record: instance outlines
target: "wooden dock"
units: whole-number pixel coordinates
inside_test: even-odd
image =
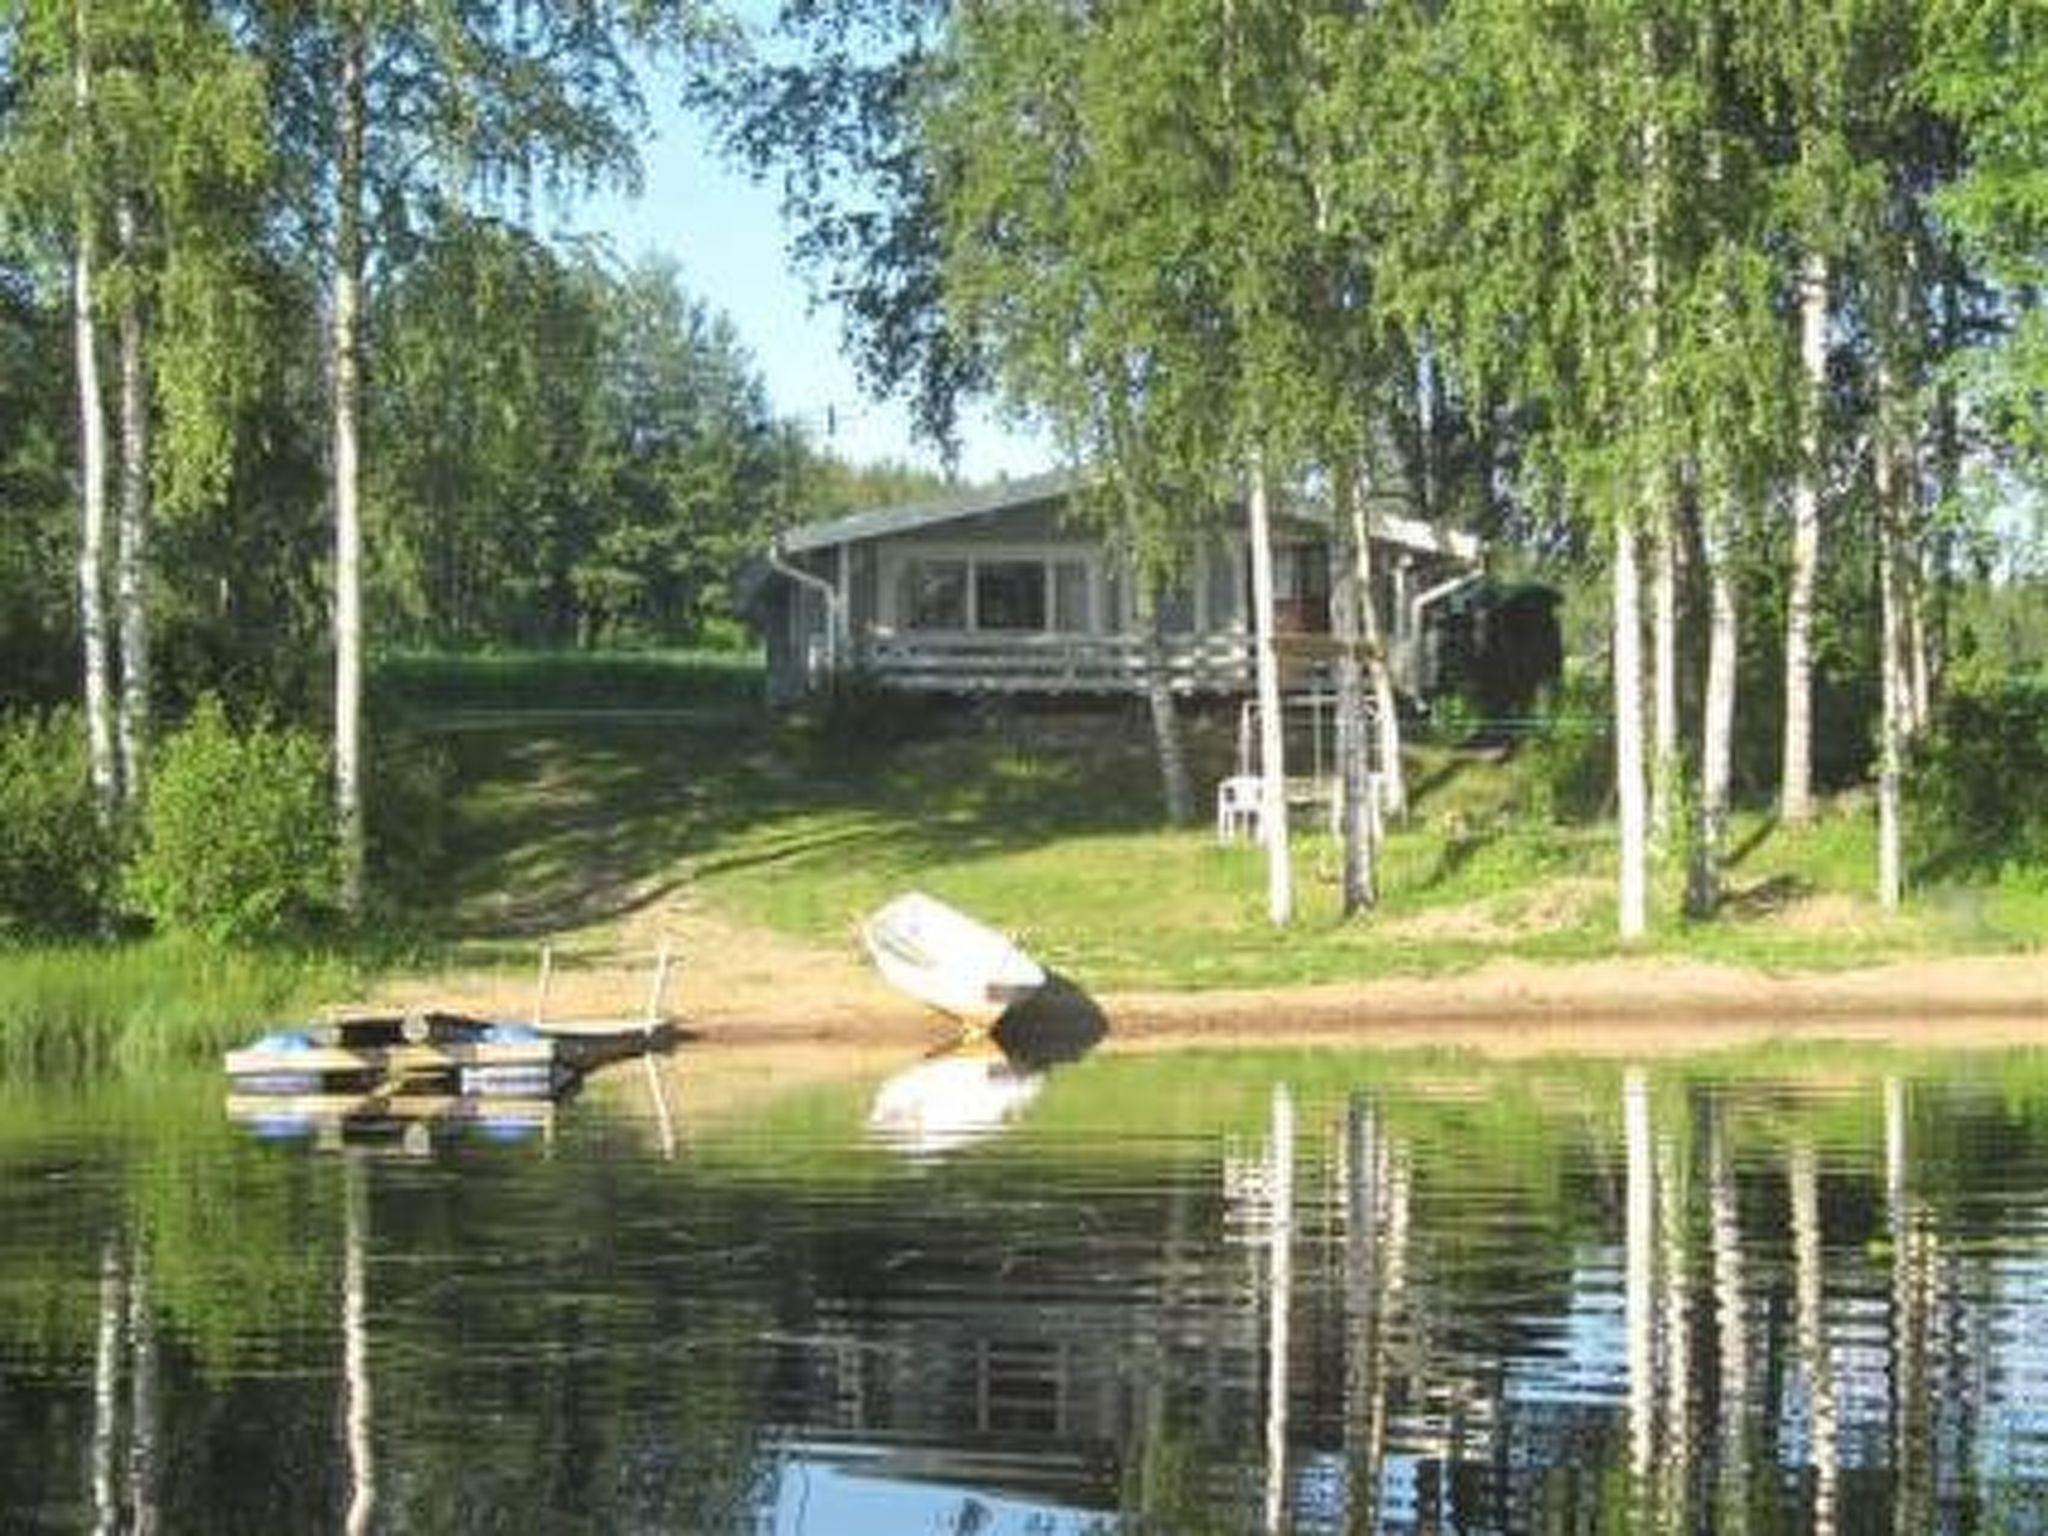
[[[608,1062],[663,1048],[674,1038],[674,1025],[668,1020],[565,1020],[543,1025],[488,1020],[442,1011],[351,1014],[275,1034],[225,1055],[225,1070],[245,1091],[271,1098],[331,1094],[390,1096],[450,1089],[458,1096],[552,1098],[582,1074]]]

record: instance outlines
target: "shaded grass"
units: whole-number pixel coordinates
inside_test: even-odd
[[[153,1070],[179,1063],[207,1061],[266,1026],[346,992],[355,968],[338,957],[274,950],[227,950],[188,941],[160,940],[116,946],[0,951],[0,1078],[44,1078]]]
[[[720,693],[731,675],[687,660],[649,662],[700,714],[680,721],[534,718],[526,729],[452,735],[464,792],[441,932],[466,947],[603,922],[679,888],[740,919],[835,944],[888,895],[917,885],[1017,933],[1050,964],[1094,987],[1221,987],[1453,972],[1504,956],[1542,962],[1615,955],[1612,830],[1538,817],[1537,766],[1520,754],[1425,747],[1412,754],[1415,814],[1384,847],[1379,909],[1349,922],[1338,913],[1337,848],[1311,821],[1296,843],[1297,922],[1282,933],[1265,921],[1263,857],[1250,847],[1218,848],[1206,829],[1161,829],[1155,764],[1136,707],[1105,707],[1086,717],[928,707],[906,725],[887,711],[830,721],[770,717],[745,692]],[[1653,937],[1633,951],[1786,970],[1838,968],[1909,956],[2034,948],[2048,932],[2048,889],[2017,881],[1921,889],[1904,916],[1882,914],[1867,895],[1875,865],[1874,829],[1866,802],[1851,798],[1809,827],[1786,830],[1758,811],[1737,818],[1727,906],[1709,923],[1681,918],[1681,852],[1659,858]],[[450,720],[521,673],[510,661],[424,663]],[[552,658],[536,669],[547,687],[599,698],[615,664],[630,678],[641,659],[597,662],[588,687],[573,688],[577,659]],[[1229,721],[1212,717],[1194,732],[1199,783],[1205,787],[1227,767]]]

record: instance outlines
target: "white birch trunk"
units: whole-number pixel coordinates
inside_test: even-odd
[[[1711,517],[1705,555],[1709,600],[1708,654],[1701,741],[1699,827],[1695,845],[1689,905],[1695,916],[1709,916],[1719,905],[1729,823],[1739,651],[1738,605],[1727,526],[1714,527]]]
[[[1248,509],[1260,726],[1261,834],[1267,854],[1269,919],[1276,926],[1286,926],[1292,919],[1293,901],[1287,809],[1282,704],[1275,633],[1275,594],[1268,485],[1263,464],[1255,458],[1251,468]]]
[[[1651,777],[1651,832],[1661,849],[1668,846],[1673,833],[1680,776],[1679,663],[1679,593],[1678,528],[1667,495],[1655,509],[1656,529],[1652,543],[1653,565],[1652,590],[1653,753]]]
[[[1337,733],[1341,783],[1342,911],[1347,918],[1370,906],[1375,898],[1375,866],[1369,764],[1370,742],[1361,651],[1365,642],[1361,614],[1365,594],[1360,581],[1370,578],[1369,556],[1361,550],[1363,526],[1357,480],[1349,471],[1339,469],[1336,480],[1337,505],[1331,547],[1331,599],[1334,636],[1340,648],[1336,663]]]
[[[150,511],[150,418],[145,353],[145,323],[139,300],[131,299],[122,312],[119,329],[120,375],[120,489],[115,588],[119,627],[121,675],[118,721],[120,776],[123,797],[132,809],[142,799],[150,725],[151,668],[149,642],[147,549]],[[138,222],[133,200],[124,198],[117,211],[117,230],[124,257],[132,263],[140,260]]]
[[[1357,577],[1362,637],[1378,738],[1379,808],[1388,818],[1399,819],[1406,816],[1407,802],[1402,758],[1402,735],[1396,694],[1387,648],[1388,626],[1382,622],[1377,601],[1369,523],[1363,493],[1371,487],[1369,475],[1361,474],[1360,493],[1354,509],[1354,544],[1357,555]]]
[[[1614,530],[1612,659],[1619,842],[1618,927],[1624,942],[1640,939],[1647,930],[1647,829],[1644,763],[1641,592],[1637,533],[1625,522]]]
[[[1178,711],[1166,672],[1163,647],[1155,629],[1148,634],[1146,649],[1146,689],[1148,708],[1161,775],[1164,802],[1168,823],[1177,827],[1189,825],[1194,820],[1194,796]]]
[[[1916,742],[1924,735],[1931,723],[1933,676],[1934,667],[1932,626],[1930,622],[1930,577],[1925,560],[1916,556],[1907,560],[1908,598],[1906,606],[1908,682],[1907,738]]]
[[[366,23],[358,12],[344,25],[339,98],[339,158],[337,170],[336,257],[332,343],[334,377],[332,465],[335,530],[335,682],[334,759],[337,826],[342,855],[343,901],[349,912],[360,912],[363,898],[365,851],[362,797],[362,652],[360,460],[360,336],[363,272],[362,206],[366,123]]]
[[[1784,822],[1797,825],[1812,818],[1812,666],[1813,604],[1820,558],[1821,534],[1819,480],[1822,469],[1822,427],[1827,385],[1827,328],[1831,300],[1829,264],[1824,256],[1809,250],[1803,258],[1800,274],[1800,348],[1804,385],[1799,466],[1792,492],[1792,547],[1786,610],[1784,723],[1780,810]]]
[[[1880,427],[1875,473],[1879,542],[1881,711],[1878,757],[1878,900],[1890,911],[1899,907],[1903,893],[1902,776],[1911,699],[1906,657],[1907,624],[1902,564],[1897,465],[1890,427]],[[1889,375],[1880,367],[1880,394],[1889,391]]]
[[[80,538],[77,569],[79,610],[83,656],[83,688],[91,776],[101,817],[111,823],[119,798],[106,596],[107,446],[93,289],[95,249],[91,201],[82,190],[76,200],[72,269],[73,331],[79,434]],[[93,107],[87,4],[80,0],[74,12],[73,99],[77,133],[82,140]],[[73,151],[83,157],[83,144],[75,141]]]

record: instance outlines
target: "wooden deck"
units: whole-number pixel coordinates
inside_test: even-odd
[[[900,689],[923,692],[1128,694],[1141,691],[1146,683],[1147,647],[1137,636],[1067,636],[1026,633],[1013,635],[933,635],[870,637],[860,645],[858,663],[865,672]],[[1167,639],[1160,652],[1170,688],[1181,694],[1244,692],[1253,686],[1253,646],[1238,635]]]

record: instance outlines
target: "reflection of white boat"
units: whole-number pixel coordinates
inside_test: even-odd
[[[1009,938],[929,896],[914,891],[892,900],[866,921],[862,938],[882,977],[901,990],[971,1026],[989,1026],[1009,1007],[1036,993],[1046,983],[1045,971]]]
[[[869,1128],[878,1136],[905,1151],[927,1153],[950,1151],[993,1134],[1023,1113],[1042,1088],[1043,1074],[1021,1071],[999,1054],[973,1054],[935,1057],[889,1079],[879,1089],[869,1117]]]

